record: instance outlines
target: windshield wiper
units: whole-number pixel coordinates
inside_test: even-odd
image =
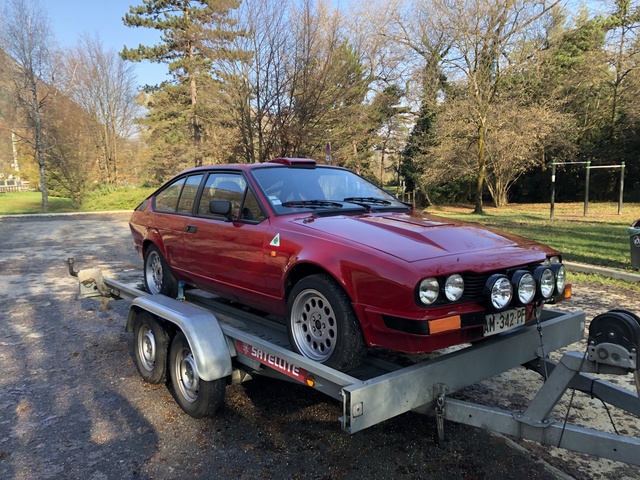
[[[361,203],[381,205],[391,205],[391,202],[387,200],[382,198],[372,197],[348,197],[343,199],[343,201],[353,203]]]
[[[391,202],[387,200],[382,198],[372,197],[345,197],[343,201],[356,204],[365,207],[369,212],[371,209],[371,205],[375,205],[388,206],[392,204]]]
[[[327,208],[343,208],[343,204],[334,201],[322,200],[297,200],[284,202],[281,205],[285,207],[298,208],[310,208],[314,209]]]

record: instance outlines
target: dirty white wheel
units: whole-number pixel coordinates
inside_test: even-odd
[[[169,339],[167,332],[158,323],[152,315],[146,312],[142,312],[136,316],[134,323],[134,342],[136,366],[142,377],[148,382],[154,384],[163,383],[166,379],[166,368]]]
[[[170,270],[169,266],[157,247],[154,245],[150,245],[145,252],[144,263],[144,276],[145,286],[148,292],[152,294],[163,294],[172,297],[177,297],[177,281]]]
[[[173,386],[173,393],[177,402],[186,413],[196,418],[208,417],[213,415],[223,405],[226,386],[226,379],[221,379],[210,381],[203,381],[198,374],[194,357],[184,333],[178,332],[172,343],[169,360],[171,381]]]
[[[339,285],[328,276],[319,274],[304,278],[295,285],[289,297],[287,313],[289,338],[293,348],[303,356],[341,370],[350,370],[361,362],[365,353],[365,345],[358,319],[353,311],[349,298]]]

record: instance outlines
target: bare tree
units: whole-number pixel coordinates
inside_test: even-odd
[[[134,120],[140,110],[136,101],[137,87],[133,64],[125,62],[114,49],[105,49],[99,38],[86,35],[81,37],[76,47],[68,52],[65,57],[65,93],[94,120],[86,124],[87,132],[93,139],[100,153],[98,163],[103,180],[109,183],[117,183],[121,178],[121,154],[122,144],[133,135],[135,127]]]
[[[629,90],[627,85],[629,74],[638,68],[638,58],[640,58],[640,38],[637,31],[640,26],[640,7],[637,2],[630,0],[614,0],[614,10],[611,16],[607,19],[606,24],[610,29],[609,33],[610,41],[607,49],[609,68],[613,77],[609,82],[611,93],[609,120],[609,141],[613,143],[618,140],[621,116],[628,98],[638,95]]]
[[[459,99],[469,107],[465,116],[469,124],[473,126],[476,166],[475,213],[482,213],[482,195],[487,176],[487,137],[492,110],[499,98],[500,88],[511,73],[517,72],[526,65],[527,59],[518,55],[527,40],[533,38],[539,22],[549,10],[560,2],[556,0],[431,0],[431,17],[438,20],[432,23],[433,29],[442,33],[453,32],[449,54],[443,60],[444,71],[451,81],[457,81],[460,87]]]
[[[236,79],[229,90],[231,105],[235,124],[239,126],[242,148],[241,156],[249,163],[266,161],[275,154],[280,154],[276,145],[276,136],[272,134],[276,128],[277,114],[280,108],[288,80],[285,69],[287,52],[291,49],[292,41],[287,20],[288,0],[278,3],[267,0],[251,0],[242,3],[238,13],[238,21],[246,35],[237,37],[234,41],[237,50],[251,52],[250,61],[240,62],[225,62],[220,66],[229,78]]]
[[[39,167],[40,187],[42,194],[42,211],[48,211],[48,196],[46,176],[43,113],[48,96],[53,90],[54,69],[50,47],[53,41],[48,18],[37,0],[7,0],[0,22],[0,46],[11,57],[1,67],[4,74],[13,84],[16,98],[26,114],[29,125],[33,131],[33,139],[36,161]]]
[[[300,2],[290,0],[277,4],[264,0],[250,0],[244,3],[239,12],[240,27],[247,32],[246,37],[236,39],[237,49],[251,52],[251,62],[226,62],[223,67],[235,80],[226,85],[233,101],[236,124],[240,126],[243,149],[242,155],[248,162],[263,161],[275,155],[302,156],[322,155],[329,141],[337,162],[354,156],[351,141],[362,129],[360,125],[365,117],[363,105],[371,78],[361,61],[362,57],[345,33],[345,19],[341,12],[325,1],[307,0]],[[370,155],[369,149],[362,147],[362,151]]]

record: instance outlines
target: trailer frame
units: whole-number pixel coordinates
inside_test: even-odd
[[[346,374],[290,351],[285,326],[273,319],[236,306],[211,294],[181,290],[178,299],[148,294],[139,286],[103,277],[98,270],[78,271],[82,296],[130,300],[131,304],[125,330],[132,333],[136,318],[144,311],[184,334],[194,355],[196,372],[204,382],[225,379],[229,383],[239,383],[260,375],[304,384],[342,402],[342,415],[338,419],[342,430],[352,434],[407,412],[435,415],[439,439],[444,439],[445,420],[486,429],[515,437],[640,466],[640,439],[607,433],[556,420],[549,415],[566,391],[570,388],[589,393],[635,416],[640,416],[639,394],[594,377],[590,374],[634,374],[637,383],[639,375],[634,351],[632,369],[599,363],[587,357],[586,353],[565,352],[559,361],[550,360],[549,353],[584,339],[586,318],[583,312],[566,313],[545,308],[537,324],[521,326],[465,348],[456,349],[407,365],[379,355],[368,355],[362,365]],[[510,411],[451,398],[450,394],[520,365],[541,374],[546,379],[525,411]],[[73,259],[69,260],[69,270],[73,274]]]

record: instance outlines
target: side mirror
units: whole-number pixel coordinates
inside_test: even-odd
[[[217,215],[221,215],[225,217],[229,221],[233,221],[232,210],[232,206],[230,201],[226,200],[211,200],[209,205],[209,209],[210,213]]]

